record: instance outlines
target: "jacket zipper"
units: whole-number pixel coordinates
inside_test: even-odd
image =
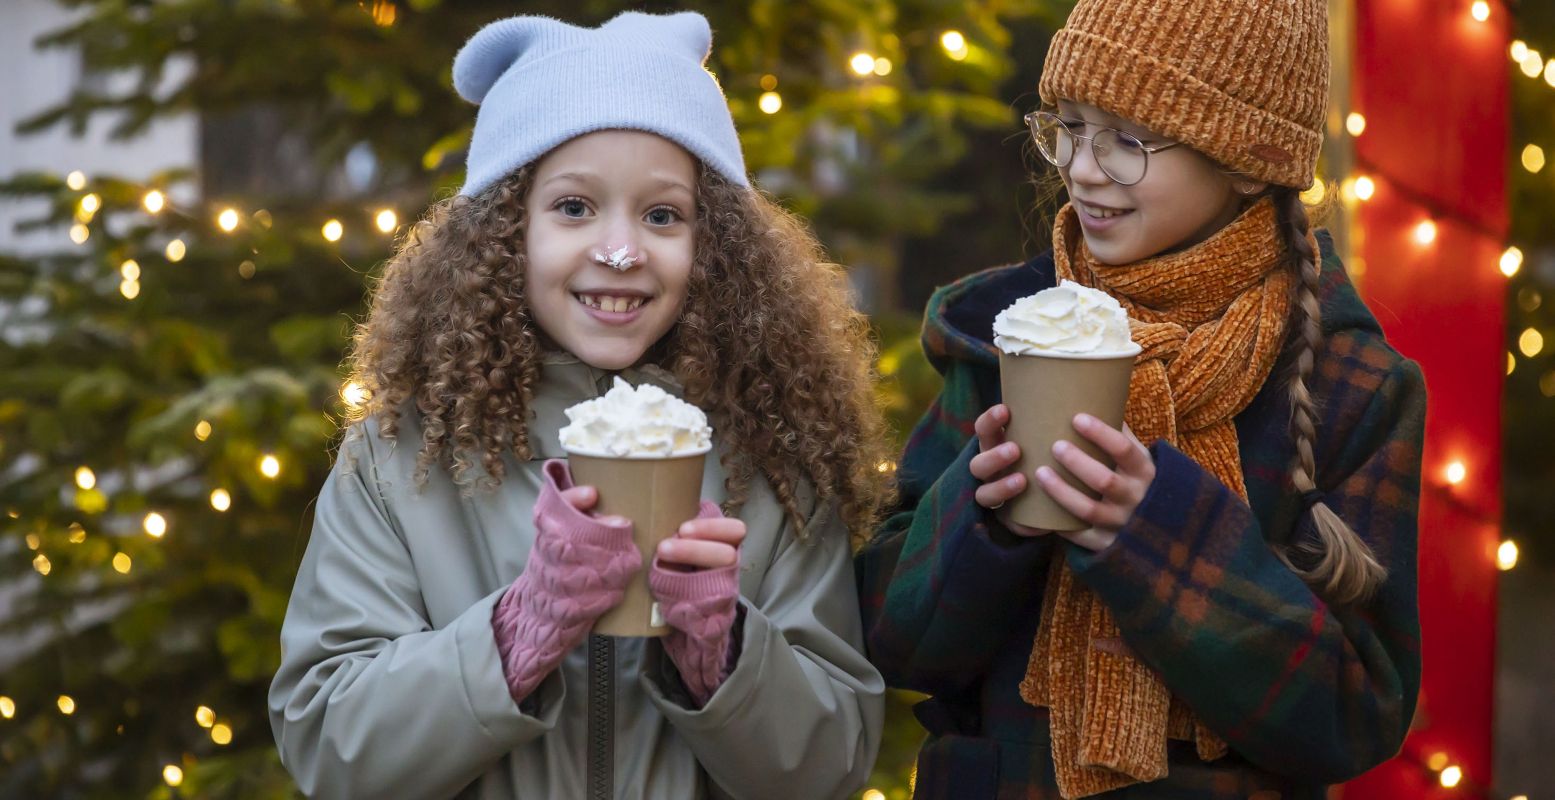
[[[588,741],[587,774],[589,800],[613,800],[614,685],[615,659],[615,640],[609,637],[590,634],[588,640],[589,654],[588,709],[587,737]]]

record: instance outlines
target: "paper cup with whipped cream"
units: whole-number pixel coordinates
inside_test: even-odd
[[[599,497],[594,513],[600,516],[617,515],[632,520],[636,545],[643,556],[644,569],[633,578],[621,603],[598,619],[592,631],[602,635],[643,637],[662,636],[669,631],[648,589],[647,574],[659,543],[675,534],[680,525],[698,515],[705,459],[711,448],[711,429],[702,410],[649,383],[633,387],[618,376],[612,388],[603,396],[574,405],[565,411],[570,423],[559,431],[561,446],[567,451],[574,484],[595,486]]]
[[[1116,428],[1122,427],[1134,362],[1141,348],[1132,341],[1127,313],[1115,299],[1101,291],[1065,280],[1058,286],[1021,299],[997,315],[994,324],[994,342],[1000,350],[1000,371],[1003,400],[1011,412],[1005,438],[1020,445],[1021,457],[1013,467],[1027,475],[1028,489],[1007,503],[1010,520],[1031,527],[1057,531],[1080,531],[1090,526],[1057,504],[1035,479],[1035,471],[1046,464],[1067,482],[1093,498],[1100,497],[1053,458],[1052,445],[1063,438],[1109,466],[1113,460],[1072,427],[1073,417],[1085,412]]]

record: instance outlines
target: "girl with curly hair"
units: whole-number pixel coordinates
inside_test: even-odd
[[[352,371],[370,395],[319,498],[314,527],[282,629],[283,662],[270,691],[270,711],[282,759],[307,794],[327,797],[644,798],[844,796],[867,778],[881,735],[883,681],[865,659],[850,559],[851,535],[869,530],[890,491],[881,474],[883,424],[871,394],[872,347],[864,318],[850,307],[843,274],[827,263],[807,229],[750,186],[726,101],[705,68],[711,34],[702,16],[626,14],[592,30],[533,16],[498,21],[476,34],[454,62],[454,85],[479,108],[463,191],[430,211],[386,268],[355,341]],[[616,377],[657,386],[704,409],[716,435],[702,484],[704,508],[643,564],[626,519],[591,514],[599,489],[573,485],[557,438],[567,407],[601,394]],[[642,569],[672,631],[662,639],[590,636],[590,627]]]
[[[918,758],[917,798],[1325,798],[1328,784],[1346,781],[1398,753],[1410,724],[1421,677],[1415,550],[1426,392],[1419,367],[1393,349],[1347,277],[1328,235],[1314,227],[1300,192],[1313,184],[1328,98],[1327,4],[1321,0],[1079,0],[1048,51],[1039,89],[1045,105],[1026,117],[1036,150],[1056,169],[1070,200],[1057,214],[1050,250],[1024,263],[984,271],[939,290],[930,302],[923,343],[945,376],[945,388],[901,459],[903,505],[860,556],[869,652],[890,683],[933,695],[917,711],[931,733]],[[1008,423],[1033,411],[1033,397],[1001,396],[995,315],[1062,280],[1104,292],[1129,311],[1137,354],[1122,428],[1082,413],[1050,454],[1069,480],[1005,437]],[[1042,492],[1085,524],[1083,530],[1057,533],[1016,523],[1005,504],[1026,492]]]

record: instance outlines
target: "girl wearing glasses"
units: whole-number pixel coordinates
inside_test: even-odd
[[[1314,182],[1328,88],[1326,4],[1321,0],[1080,0],[1048,53],[1039,90],[1046,107],[1026,117],[1038,150],[1058,171],[1070,200],[1056,216],[1051,250],[1023,264],[981,272],[938,291],[929,304],[922,340],[945,385],[900,460],[902,504],[858,558],[870,655],[890,683],[931,695],[915,712],[931,734],[918,758],[916,798],[1315,798],[1397,753],[1413,715],[1420,673],[1415,547],[1425,393],[1419,367],[1393,350],[1349,281],[1326,232],[1315,230],[1298,193]],[[1054,446],[1055,459],[1102,497],[1093,501],[1044,468],[1030,474],[1011,469],[1021,455],[1002,430],[1023,399],[1001,398],[991,326],[996,312],[1063,279],[1104,290],[1128,309],[1139,345],[1124,430],[1081,415],[1073,426],[1117,464],[1102,464],[1067,441]],[[1045,491],[1092,528],[1058,535],[1009,522],[1003,504],[1025,491]]]

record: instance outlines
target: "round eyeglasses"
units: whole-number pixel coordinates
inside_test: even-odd
[[[1127,186],[1139,183],[1148,172],[1149,155],[1179,146],[1181,142],[1173,142],[1152,146],[1145,145],[1136,137],[1124,131],[1111,128],[1103,128],[1089,138],[1074,131],[1085,128],[1085,122],[1066,120],[1048,111],[1037,111],[1025,115],[1024,119],[1039,150],[1045,159],[1056,167],[1065,168],[1072,162],[1078,140],[1090,142],[1094,160],[1105,174],[1116,183]]]

